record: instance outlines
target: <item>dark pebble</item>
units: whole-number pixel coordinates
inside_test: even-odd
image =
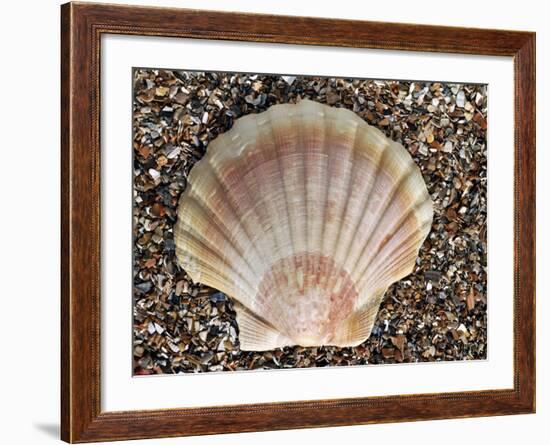
[[[217,292],[212,294],[209,296],[210,301],[214,303],[221,302],[223,302],[227,300],[227,296],[223,293],[221,292]]]
[[[425,272],[425,276],[426,280],[434,282],[438,282],[440,281],[442,277],[442,273],[438,271],[433,270],[429,270]]]
[[[151,282],[141,282],[143,283],[135,284],[135,288],[140,291],[144,293],[145,293],[149,292],[152,288],[153,287]]]
[[[175,249],[175,243],[173,239],[171,238],[166,238],[164,244],[164,250],[167,251],[174,251]]]

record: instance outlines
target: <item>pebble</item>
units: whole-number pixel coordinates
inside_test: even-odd
[[[446,141],[444,145],[443,151],[447,153],[451,153],[453,150],[453,143],[450,141]]]
[[[227,296],[224,293],[220,292],[216,292],[209,295],[209,298],[212,303],[223,302],[227,300]]]
[[[282,78],[288,85],[292,85],[296,79],[296,77],[294,76],[282,76]]]
[[[464,108],[465,104],[465,94],[463,90],[462,90],[460,91],[459,91],[456,97],[456,105],[461,108]]]

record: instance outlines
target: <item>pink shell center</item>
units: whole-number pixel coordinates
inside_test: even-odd
[[[280,332],[283,332],[299,345],[308,346],[330,344],[343,320],[352,313],[359,294],[348,273],[329,257],[316,253],[304,252],[281,260],[274,264],[261,281],[256,301],[258,305],[264,308],[260,313],[273,315],[268,321]]]

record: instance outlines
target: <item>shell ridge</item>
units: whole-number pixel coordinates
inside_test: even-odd
[[[315,270],[320,274],[321,266],[321,262],[323,254],[323,250],[325,227],[326,227],[325,220],[327,208],[328,190],[330,181],[330,177],[328,174],[330,155],[327,146],[327,142],[328,140],[326,126],[327,117],[326,113],[322,113],[322,119],[323,123],[321,126],[323,130],[322,147],[322,153],[326,156],[324,157],[323,172],[326,179],[328,175],[329,180],[324,182],[325,186],[322,188],[323,192],[323,197],[322,202],[323,208],[320,214],[324,216],[321,219],[321,227],[319,231],[319,237],[317,241],[317,249],[319,252],[315,266]]]
[[[362,211],[356,225],[356,232],[363,225],[368,214],[368,210],[373,201],[372,198],[376,183],[381,173],[383,164],[385,159],[388,155],[387,147],[382,150],[377,158],[376,167],[373,175],[373,179],[369,187]],[[355,277],[354,272],[362,250],[361,246],[357,245],[357,249],[352,249],[349,254],[344,266],[349,272],[351,277]],[[369,235],[362,245],[364,246],[368,241],[370,237],[370,233]],[[349,264],[352,266],[347,266]]]
[[[376,255],[372,252],[377,252],[370,249],[373,238],[376,240],[375,234],[377,235],[381,227],[380,221],[383,219],[391,205],[397,193],[400,189],[400,185],[406,180],[407,176],[414,173],[413,169],[414,165],[408,167],[398,180],[393,186],[391,191],[385,195],[383,203],[376,210],[376,216],[372,218],[378,222],[372,226],[367,238],[363,244],[363,247],[359,250],[360,254],[356,261],[352,262],[354,265],[350,273],[350,274],[355,277],[359,266],[360,268],[363,261],[368,261],[367,265],[361,269],[365,270],[372,259]],[[390,153],[389,147],[384,150],[385,153]],[[362,220],[363,223],[364,218]]]
[[[273,326],[267,321],[249,309],[239,304],[235,304],[235,309],[237,316],[239,332],[239,341],[241,350],[264,350],[277,348],[292,344],[290,340],[286,338]]]
[[[307,202],[308,197],[307,182],[308,172],[307,174],[306,156],[304,152],[298,154],[300,167],[297,171],[298,181],[296,181],[297,185],[297,190],[293,190],[293,194],[304,197],[305,209],[304,218],[296,218],[294,227],[293,234],[293,238],[298,240],[302,239],[304,245],[302,249],[293,242],[296,247],[294,255],[300,255],[302,258],[301,251],[309,253],[308,238],[307,234],[308,226],[308,221]],[[296,141],[295,142],[295,147],[305,147],[304,138],[305,126],[303,122],[303,114],[301,111],[292,117],[296,120],[300,122],[300,124],[295,132]],[[297,274],[295,274],[297,279],[297,290],[305,289],[309,283],[300,282]],[[304,263],[303,270],[308,271],[309,259],[309,255],[304,255],[303,258]],[[299,105],[300,109],[305,107]],[[295,260],[295,264],[297,260],[294,256]]]
[[[418,255],[419,248],[415,248],[418,240],[411,237],[408,237],[396,250],[401,247],[401,251],[398,259],[385,263],[376,270],[381,272],[377,274],[371,273],[362,280],[366,283],[364,288],[374,288],[378,287],[380,283],[384,283],[391,278],[395,282],[407,276],[414,270],[415,260]],[[392,255],[394,252],[390,252]]]
[[[295,182],[296,188],[289,186],[290,180],[284,181],[287,200],[290,204],[289,209],[293,209],[293,214],[302,215],[301,210],[301,206],[294,203],[294,199],[288,198],[295,196],[304,197],[303,203],[307,203],[306,172],[305,153],[299,149],[304,146],[303,141],[303,134],[305,130],[302,125],[296,125],[293,123],[302,121],[302,113],[295,113],[289,121],[291,129],[285,134],[292,142],[289,156],[296,157],[295,174],[297,178]],[[298,217],[292,218],[290,226],[293,242],[292,241],[294,255],[298,255],[302,252],[308,252],[307,239],[307,211],[305,211],[302,218]],[[291,168],[295,166],[291,165],[286,167]],[[284,170],[286,165],[282,164]],[[285,178],[290,177],[285,174]],[[305,261],[307,265],[307,255]]]
[[[289,200],[287,191],[287,187],[284,180],[282,167],[281,162],[280,150],[276,144],[275,149],[277,153],[277,158],[278,174],[280,178],[283,178],[282,182],[283,186],[283,191],[285,199],[285,210],[287,218],[287,221],[290,221],[289,204]],[[288,236],[290,240],[291,250],[291,256],[293,259],[296,255],[295,246],[291,227],[287,227],[288,232]],[[270,125],[269,131],[274,140],[277,140],[277,136],[274,132],[273,125]],[[292,277],[294,278],[294,284],[297,288],[298,283],[296,277]],[[282,260],[288,263],[288,259],[284,259]],[[270,119],[272,116],[270,114]],[[275,211],[275,216],[277,213]]]
[[[354,167],[356,163],[357,149],[356,145],[359,140],[357,133],[358,125],[354,122],[355,125],[354,130],[354,137],[349,154],[348,162],[349,166],[349,170],[346,175],[348,178],[346,188],[346,196],[349,196],[352,187],[354,183],[353,179],[354,179],[356,173]],[[332,257],[334,261],[339,267],[343,267],[344,261],[341,261],[339,253],[340,253],[340,241],[343,233],[344,219],[347,213],[350,201],[347,199],[339,218],[340,224],[336,239],[334,246],[334,250],[332,253]],[[339,271],[332,268],[327,278],[326,283],[331,294],[333,293],[338,282],[338,277],[333,277],[334,273]]]
[[[352,236],[344,238],[344,242],[341,242],[343,226],[348,212],[353,211],[350,207],[350,200],[347,200],[345,208],[342,214],[340,230],[339,229],[336,245],[335,244],[336,250],[334,258],[343,268],[345,261],[339,261],[341,252],[343,254],[349,251],[349,247],[353,238]],[[357,163],[359,152],[357,144],[362,140],[358,135],[359,133],[359,127],[356,125],[354,133],[354,138],[352,150],[353,158],[351,165],[352,173],[349,183],[348,190],[348,195],[351,195],[351,189],[355,183],[355,179],[359,173],[358,173],[354,167]],[[349,230],[350,234],[354,234],[355,230]]]
[[[278,240],[277,245],[279,246],[278,251],[282,252],[285,246],[284,239],[286,237],[291,239],[292,235],[289,228],[285,226],[285,230],[274,230],[274,233],[278,235]],[[268,203],[268,209],[270,216],[270,220],[277,220],[278,212],[272,200],[265,200],[262,198],[261,200]],[[266,119],[271,125],[264,125],[272,140],[275,136],[273,132],[272,125],[273,122],[271,109],[265,113],[270,115]],[[281,179],[281,187],[285,200],[285,211],[287,219],[289,219],[288,206],[288,199],[284,185],[284,181]],[[279,156],[277,156],[276,164],[277,166],[277,177],[282,178],[283,176]],[[258,182],[260,189],[265,188],[263,178],[259,178],[261,180]],[[278,153],[280,152],[275,145],[274,150]]]
[[[217,230],[230,246],[242,256],[244,261],[251,271],[255,271],[256,270],[253,265],[258,263],[255,260],[261,261],[261,257],[258,250],[256,250],[249,234],[245,228],[246,239],[247,243],[254,249],[253,253],[255,258],[248,259],[250,252],[238,240],[234,234],[234,230],[231,230],[231,227],[224,223],[218,212],[212,206],[208,206],[205,202],[199,199],[196,193],[192,188],[189,195],[189,199],[193,200],[204,212],[207,216],[210,224]],[[231,199],[230,198],[225,201],[228,205],[228,209],[231,213],[235,221],[240,221],[235,208]],[[222,229],[225,229],[229,236],[224,234]],[[204,237],[210,241],[211,237]],[[215,178],[218,182],[219,184],[218,178]],[[219,246],[217,246],[219,251]]]
[[[302,222],[303,227],[305,247],[306,252],[310,251],[308,240],[309,215],[308,208],[308,190],[307,186],[308,172],[306,158],[306,154],[302,153],[301,157],[302,167],[302,171],[303,173],[301,182],[304,195],[305,209],[305,217],[303,223]],[[303,131],[298,131],[298,142],[299,146],[305,146],[304,139]],[[307,254],[305,257],[305,270],[308,271],[309,269],[309,257]],[[300,127],[305,129],[305,124],[303,120],[303,113],[300,120],[304,124]]]
[[[325,224],[325,228],[332,230],[337,230],[337,232],[327,236],[326,232],[323,233],[323,253],[335,260],[334,253],[337,247],[338,239],[341,228],[341,226],[335,227],[330,227]],[[334,285],[334,273],[338,271],[334,268],[335,264],[331,262],[327,271],[322,278],[322,284],[319,286],[324,289]],[[351,150],[345,150],[346,157],[342,164],[348,174],[344,175],[347,179],[345,189],[348,193],[352,182],[349,176],[349,170],[353,168],[352,162],[348,162],[351,157]],[[327,187],[327,203],[324,221],[330,220],[327,214],[330,205],[329,201],[331,195],[330,190],[334,190],[333,183],[333,175],[329,175],[329,183]],[[328,162],[328,167],[330,171],[331,165],[336,165],[339,161],[333,157],[337,158],[343,154],[329,148],[328,153],[329,157]],[[327,139],[334,138],[336,130],[334,123],[334,114],[330,118],[331,128],[331,132]],[[338,211],[338,220],[340,222],[344,213],[345,205],[341,205]],[[332,196],[333,201],[337,201],[336,205],[340,204],[339,200],[340,196]],[[328,237],[330,239],[330,247],[324,244]],[[336,219],[335,215],[332,219]]]
[[[351,265],[350,260],[354,251],[354,247],[353,242],[366,212],[370,201],[370,197],[375,185],[375,180],[372,181],[366,183],[366,189],[362,191],[359,206],[355,209],[355,213],[360,216],[352,219],[354,224],[349,229],[350,236],[348,237],[348,241],[343,251],[346,256],[341,267],[353,276],[351,272],[353,268]],[[372,164],[376,165],[371,174],[375,177],[378,175],[378,167],[381,163],[384,150],[381,150],[378,155],[375,162],[368,161]],[[363,154],[357,151],[354,160],[354,162],[358,163],[359,156]]]
[[[384,257],[387,258],[391,258],[400,247],[410,256],[414,253],[413,261],[417,256],[422,244],[416,248],[415,247],[417,243],[414,238],[415,234],[411,233],[405,238],[402,243],[397,246]],[[375,276],[375,281],[372,283],[376,284],[383,281],[388,275],[391,276],[390,268],[387,267],[387,263],[382,263],[367,276],[365,276],[365,282]],[[422,234],[420,238],[423,241],[427,236],[427,232],[425,235],[426,228],[431,227],[431,222],[425,222],[419,227]],[[400,269],[395,266],[412,260],[403,254],[401,256],[406,258],[397,262],[391,263],[392,269],[399,271]],[[396,281],[406,276],[412,272],[411,271],[395,279]],[[379,272],[380,270],[384,271],[383,274],[375,274],[375,272]],[[375,287],[373,285],[369,287]]]
[[[294,253],[294,243],[292,240],[292,232],[290,227],[282,227],[278,226],[273,231],[275,238],[275,247],[279,253],[279,258],[285,264],[287,269],[292,267],[291,261],[292,256],[288,251],[285,255],[286,246],[284,240],[285,237],[291,240],[290,245]],[[266,206],[269,217],[269,221],[276,221],[280,216],[276,206],[273,200],[263,198],[270,195],[265,192],[265,178],[256,177],[262,197],[259,201]],[[283,178],[283,171],[281,164],[280,156],[276,156],[277,175],[284,198],[286,219],[290,221],[288,198]],[[260,296],[261,289],[258,287],[256,300],[251,308],[258,313],[262,314],[269,311],[270,307],[265,307],[266,299]],[[272,312],[270,321],[283,330],[285,325],[286,320],[282,319],[279,313]],[[272,122],[268,119],[261,124],[267,133],[268,133],[272,140],[276,138]],[[283,285],[277,280],[273,280],[278,295],[282,295],[285,290],[281,286]],[[266,273],[270,273],[268,267],[259,279],[261,283]],[[265,113],[273,114],[272,108]],[[275,143],[274,150],[279,153]],[[255,175],[259,174],[255,171]]]
[[[419,230],[423,225],[423,221],[419,220],[417,213],[422,207],[426,201],[423,195],[419,200],[406,209],[398,220],[388,229],[388,225],[382,228],[388,232],[387,239],[382,247],[382,250],[373,249],[372,243],[377,241],[374,235],[383,227],[380,223],[390,207],[389,205],[386,205],[382,214],[378,219],[379,223],[375,226],[375,230],[371,231],[372,236],[364,247],[363,252],[355,266],[360,268],[359,264],[363,264],[363,261],[368,261],[362,267],[358,276],[364,276],[376,258],[380,258],[381,254],[384,250],[385,246],[387,246],[397,233],[411,216],[415,218],[415,225]],[[411,176],[415,174],[415,164],[408,169],[406,174],[401,177],[399,182],[392,191],[394,195],[400,188]],[[389,201],[391,203],[396,198],[392,197]],[[394,254],[395,250],[390,252],[390,256]],[[376,251],[376,255],[371,254],[372,251]],[[353,273],[358,272],[354,269]],[[425,238],[426,234],[421,238]],[[408,239],[407,237],[403,242]]]
[[[354,234],[354,240],[359,230],[360,223],[364,217],[371,199],[371,196],[375,187],[376,180],[374,179],[366,183],[366,187],[361,194],[362,197],[357,212],[358,217],[354,218],[355,222],[353,226],[350,229],[350,233]],[[351,272],[353,268],[349,258],[353,257],[352,253],[359,248],[352,243],[352,239],[350,236],[350,243],[346,248],[345,252],[347,255],[342,265],[342,268],[347,271],[355,282],[357,290],[359,294],[355,303],[355,307],[359,306],[359,301],[362,297],[363,293],[361,289],[360,282]],[[366,156],[365,157],[365,161],[374,166],[368,173],[375,179],[378,175],[378,171],[384,155],[384,150],[381,150],[376,153],[376,158],[373,160]],[[363,138],[365,138],[365,133],[369,128],[368,126],[363,133]]]
[[[270,251],[279,252],[283,250],[284,243],[281,242],[280,237],[283,235],[277,230],[268,230],[270,223],[269,223],[277,213],[270,201],[263,198],[265,189],[265,178],[260,178],[257,169],[252,168],[250,171],[250,176],[246,176],[245,179],[248,191],[252,190],[256,191],[260,190],[262,193],[262,199],[258,200],[257,205],[252,207],[251,210],[257,218],[262,229],[262,236],[258,237],[259,242],[266,237],[271,238]],[[260,123],[254,114],[256,126],[256,133],[259,139],[260,133],[258,129],[260,125],[265,125]],[[265,266],[263,273],[268,270],[270,266],[265,259],[261,258]],[[253,179],[255,187],[251,188],[252,185],[248,179]],[[268,216],[268,220],[264,219],[267,214]],[[260,211],[259,207],[260,207],[265,211]],[[268,117],[265,121],[269,121]]]
[[[314,246],[310,242],[310,234],[313,229],[311,225],[313,221],[310,215],[310,209],[311,207],[310,202],[311,198],[308,186],[308,178],[310,177],[311,173],[308,168],[308,157],[306,152],[302,157],[303,167],[302,165],[303,172],[302,185],[304,190],[305,196],[304,200],[305,204],[305,219],[304,223],[305,229],[305,244],[307,252],[311,252],[314,250]],[[301,114],[301,126],[305,128],[308,122],[304,117],[304,113]],[[305,147],[307,145],[304,141],[304,135],[300,132],[299,140],[301,145]],[[310,259],[308,255],[306,255],[306,264],[305,269],[306,271],[310,270]],[[313,262],[311,266],[315,266]]]
[[[269,267],[265,259],[261,254],[261,250],[254,240],[256,239],[251,235],[250,218],[240,218],[235,215],[239,215],[234,199],[231,196],[227,191],[229,188],[222,178],[221,171],[214,165],[210,163],[212,169],[214,173],[214,178],[224,191],[225,195],[228,199],[226,201],[236,220],[243,224],[243,228],[250,245],[254,252],[257,260],[253,263],[263,265],[262,271],[265,271]],[[251,212],[254,216],[260,227],[264,228],[260,216],[256,210],[255,206],[251,206]],[[249,185],[246,180],[242,182],[246,185],[246,190],[250,196],[251,195]],[[251,169],[252,173],[257,180],[255,169]],[[276,241],[272,235],[273,245],[276,245]],[[257,237],[258,240],[267,239],[262,237]],[[266,235],[265,230],[264,231],[264,235]]]
[[[219,184],[227,189],[221,176],[219,170],[212,160],[214,158],[211,156],[208,160],[208,162],[215,173],[215,177]],[[257,122],[256,115],[251,115],[247,122],[248,128],[250,129],[256,127],[257,129]],[[272,238],[274,242],[273,244],[276,249],[280,246],[279,250],[283,251],[283,244],[277,241],[276,233],[279,232],[273,230],[274,234]],[[271,215],[271,220],[277,217],[277,213],[273,206],[267,206],[271,208],[271,211],[267,210]],[[263,312],[261,308],[254,304],[253,298],[250,302],[251,310],[257,310],[259,309]],[[256,169],[251,169],[256,180],[260,185],[261,188],[263,183],[262,180],[258,182],[258,178]],[[280,160],[281,159],[277,158],[277,163],[279,170],[278,177],[282,177],[282,173]],[[229,204],[231,208],[234,213],[236,211],[235,206],[233,199],[229,199]],[[268,268],[269,267],[267,263],[263,257],[261,261],[265,264],[264,271],[260,275],[260,279]],[[243,304],[246,304],[243,300],[242,296],[236,295],[230,295],[239,301]],[[288,209],[288,202],[287,195],[285,192],[285,200],[287,204],[284,209]],[[250,240],[251,236],[247,233],[250,241],[256,250],[257,248],[256,244]],[[247,153],[241,152],[239,158],[244,157]],[[268,127],[273,136],[273,129],[265,125],[266,130]],[[255,147],[249,146],[249,151],[253,151]],[[231,157],[231,162],[235,162],[236,157]],[[257,209],[253,208],[253,210],[257,216]],[[256,290],[253,295],[257,294],[258,290],[256,286]],[[295,246],[293,242],[291,242],[291,246]],[[282,290],[279,286],[279,292],[282,292]],[[216,149],[217,146],[213,147],[210,147]],[[256,131],[256,135],[260,132]],[[276,284],[280,284],[277,281]],[[258,216],[261,220],[263,219]]]
[[[233,279],[229,278],[226,273],[221,273],[210,266],[207,261],[201,259],[195,258],[193,261],[201,267],[200,275],[205,274],[210,283],[215,283],[217,289],[229,295],[235,293],[234,284]],[[192,279],[197,283],[202,281],[196,279]],[[193,272],[188,272],[188,275],[191,276]]]
[[[329,131],[326,124],[329,120],[325,114],[323,117],[325,124],[324,153],[325,152],[327,156],[326,167],[328,180],[327,181],[325,189],[326,191],[325,195],[323,219],[323,226],[321,234],[321,252],[325,255],[327,250],[325,247],[326,242],[327,220],[328,213],[329,209],[329,201],[331,186],[333,179],[332,175],[330,175],[331,151],[328,147],[328,140],[329,138],[327,134]]]
[[[264,271],[268,267],[267,263],[262,255],[251,234],[251,230],[249,226],[246,226],[245,229],[247,237],[258,258],[259,262],[264,265]],[[248,153],[254,149],[253,144],[241,142],[246,145],[247,149],[243,151],[240,151],[238,156],[231,157],[231,162],[237,162],[240,160],[245,158]],[[226,186],[223,181],[220,169],[216,167],[210,159],[210,164],[215,173],[215,177],[218,182],[226,191],[230,188]],[[247,118],[246,123],[250,129],[256,127],[256,136],[258,133],[257,129],[258,123],[257,115],[253,114],[253,115],[244,116],[243,119]],[[251,206],[251,211],[259,223],[260,227],[263,227],[260,216],[256,210],[255,206]],[[236,215],[238,215],[237,209],[233,198],[229,202],[232,212]],[[236,127],[239,132],[239,128],[244,126],[243,121],[238,119],[232,129]],[[249,182],[243,181],[246,185],[246,191],[250,192]],[[250,173],[257,179],[256,173],[255,169],[251,169]],[[276,241],[272,235],[273,245],[275,245]],[[217,144],[214,148],[219,150],[223,148],[218,148]],[[244,220],[245,224],[248,222],[248,218]],[[239,133],[242,138],[242,129]],[[242,222],[241,217],[236,219]]]
[[[188,226],[185,232],[186,241],[181,241],[186,245],[191,245],[191,240],[200,245],[205,249],[213,256],[218,258],[220,263],[225,265],[228,271],[232,272],[242,280],[239,280],[249,288],[249,292],[255,288],[250,282],[249,279],[244,276],[224,255],[222,256],[217,248],[211,246],[209,241],[207,241],[205,237],[196,230]],[[194,281],[206,284],[213,287],[216,287],[216,283],[209,280],[205,281],[203,278],[198,278],[193,280]],[[207,263],[202,261],[202,269],[216,271]],[[180,252],[178,256],[183,257],[185,251],[183,247],[176,250]],[[226,274],[224,275],[227,280],[235,282],[234,278],[232,279]],[[193,261],[197,261],[196,257]],[[201,271],[202,276],[203,271]]]
[[[339,346],[356,346],[364,342],[370,335],[378,314],[379,305],[385,292],[385,290],[377,292],[372,296],[360,307],[351,313],[342,323],[338,331],[334,342]]]
[[[257,217],[259,222],[259,226],[263,228],[263,237],[259,237],[258,240],[262,240],[267,234],[268,238],[270,233],[274,233],[270,237],[272,241],[272,248],[282,250],[283,244],[277,241],[277,231],[264,230],[265,219],[259,215],[257,208],[252,207],[252,210]],[[213,171],[214,171],[216,180],[223,190],[229,189],[222,178],[219,170],[213,161],[214,157],[212,155],[208,160],[208,161]],[[263,256],[259,255],[258,246],[251,235],[249,231],[243,226],[245,230],[251,246],[255,247],[261,262],[264,266],[262,272],[258,275],[261,277],[269,267]],[[255,115],[250,115],[250,117],[246,123],[249,135],[254,128],[254,135],[259,135],[258,126],[258,122]],[[263,183],[262,181],[258,182],[258,174],[255,168],[250,170],[255,179],[256,183],[261,187]],[[234,214],[238,214],[235,205],[234,200],[229,197],[228,202]],[[268,206],[271,210],[267,210],[271,215],[271,221],[276,216],[276,212],[272,206]],[[218,149],[222,149],[218,145],[212,144],[211,148],[215,150]],[[256,148],[249,144],[248,152],[252,151]],[[241,153],[239,157],[244,157],[247,153]],[[239,296],[233,296],[234,298],[242,300]],[[240,222],[245,224],[247,222],[242,221]],[[253,301],[251,301],[251,306],[253,306]],[[238,127],[243,127],[243,125],[239,125]]]
[[[224,223],[210,206],[205,202],[199,199],[192,186],[187,195],[186,200],[193,202],[208,218],[209,228],[218,232],[220,237],[225,240],[228,246],[238,253],[238,257],[243,265],[247,266],[249,274],[254,278],[254,268],[245,254],[243,247],[231,237],[227,237],[226,233],[232,233],[229,227]],[[211,246],[212,250],[218,252],[219,257],[224,264],[227,262],[226,255],[218,245],[212,245],[213,236],[203,236],[181,217],[175,231],[179,234],[182,229],[182,225],[186,227],[186,231],[194,235],[195,239],[206,246]]]
[[[281,318],[280,314],[274,306],[275,301],[270,301],[264,293],[264,290],[261,284],[266,280],[270,280],[270,282],[274,284],[274,287],[278,296],[282,296],[283,290],[272,269],[266,271],[262,277],[257,289],[255,297],[254,314],[256,317],[261,318],[275,327],[275,325],[280,332],[288,331],[285,320]],[[266,312],[270,313],[269,322],[262,314]]]
[[[265,199],[262,196],[266,196],[265,189],[266,187],[264,178],[258,178],[258,173],[254,168],[252,170],[262,198],[258,201],[263,205],[265,204],[266,210],[269,215],[269,221],[277,221],[278,213],[273,200]],[[273,230],[274,248],[279,252],[281,257],[289,256],[284,254],[285,244],[282,237],[286,236],[292,239],[290,228],[286,227],[284,231],[281,228]],[[272,126],[273,122],[271,109],[266,112],[266,121],[262,126],[272,139],[274,138]],[[260,289],[257,287],[254,301],[252,301],[249,309],[255,312],[260,311],[260,313],[266,312],[268,308],[259,305],[258,296]],[[285,200],[285,210],[288,221],[290,218],[288,211],[288,199],[283,182],[281,185]],[[277,155],[277,178],[283,178],[280,159]],[[281,284],[276,279],[274,282],[279,296],[283,291]],[[269,267],[266,262],[266,268],[259,278],[260,282],[268,271]],[[278,325],[284,324],[284,320],[280,320],[277,316],[278,319],[276,323]],[[266,137],[258,131],[259,138]],[[283,259],[288,265],[289,259]],[[294,243],[291,241],[290,245],[293,247]],[[262,305],[266,303],[262,302]]]

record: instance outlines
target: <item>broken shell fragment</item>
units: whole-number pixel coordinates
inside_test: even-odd
[[[186,189],[180,197],[175,235],[178,261],[193,280],[220,290],[235,300],[241,349],[258,351],[293,345],[309,346],[332,345],[341,347],[358,345],[369,337],[384,293],[391,284],[412,272],[420,247],[430,230],[433,216],[432,203],[420,171],[405,148],[389,139],[351,111],[304,100],[296,104],[275,105],[262,113],[248,115],[237,120],[232,129],[216,138],[208,147],[206,154],[191,171]]]

